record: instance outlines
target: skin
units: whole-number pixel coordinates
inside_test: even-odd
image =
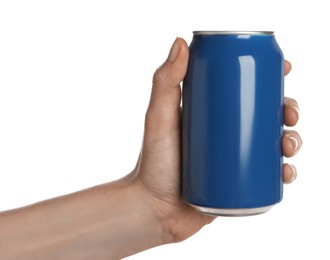
[[[0,259],[24,259],[28,260],[49,259],[119,259],[156,246],[181,241],[191,236],[207,224],[213,221],[214,217],[200,214],[182,200],[180,193],[180,103],[181,96],[180,83],[185,76],[189,52],[187,44],[183,39],[177,38],[172,47],[168,58],[162,66],[158,68],[154,75],[151,96],[145,119],[145,132],[142,146],[138,161],[133,171],[122,179],[63,196],[24,207],[0,213]],[[289,157],[294,156],[299,150],[302,144],[302,140],[297,132],[292,130],[286,130],[283,137],[282,148],[284,156]],[[294,126],[299,118],[299,111],[297,103],[294,99],[285,98],[284,121],[287,126]],[[285,183],[290,183],[297,177],[297,172],[294,166],[287,164],[283,164],[283,178]],[[291,63],[285,62],[285,75],[291,71]]]

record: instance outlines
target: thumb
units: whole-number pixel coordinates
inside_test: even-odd
[[[180,106],[181,94],[180,83],[183,79],[186,73],[189,54],[189,50],[186,42],[181,38],[177,38],[174,42],[172,46],[167,59],[156,71],[153,77],[153,83],[151,96],[146,117],[146,129],[166,129],[176,127],[179,121],[180,111]]]

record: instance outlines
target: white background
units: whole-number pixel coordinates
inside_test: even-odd
[[[297,128],[304,140],[303,148],[296,158],[285,160],[297,166],[299,175],[294,184],[285,187],[285,194],[283,202],[264,215],[242,218],[220,218],[191,238],[181,243],[159,247],[133,256],[129,259],[293,259],[329,259],[329,201],[330,197],[329,156],[329,91],[329,34],[327,26],[330,22],[326,1],[274,1],[257,0],[244,1],[169,1],[19,1],[0,1],[0,210],[10,209],[74,191],[122,177],[134,167],[139,151],[143,132],[144,114],[148,102],[153,72],[165,59],[175,37],[182,36],[189,42],[192,36],[191,31],[207,29],[224,30],[274,30],[278,41],[285,55],[293,64],[293,71],[286,79],[286,95],[296,98],[300,104],[301,118]]]

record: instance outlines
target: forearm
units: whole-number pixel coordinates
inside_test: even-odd
[[[0,259],[36,259],[118,259],[155,246],[163,243],[161,226],[150,209],[145,204],[136,191],[134,184],[124,181],[116,182],[99,186],[18,209],[0,213]]]

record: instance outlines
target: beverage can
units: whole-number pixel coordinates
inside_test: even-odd
[[[281,201],[283,194],[281,145],[283,130],[284,72],[284,57],[272,31],[195,31],[190,47],[190,53],[187,73],[183,83],[182,118],[182,191],[184,200],[203,213],[212,215],[233,216],[242,216],[259,214],[268,211],[272,206]]]

